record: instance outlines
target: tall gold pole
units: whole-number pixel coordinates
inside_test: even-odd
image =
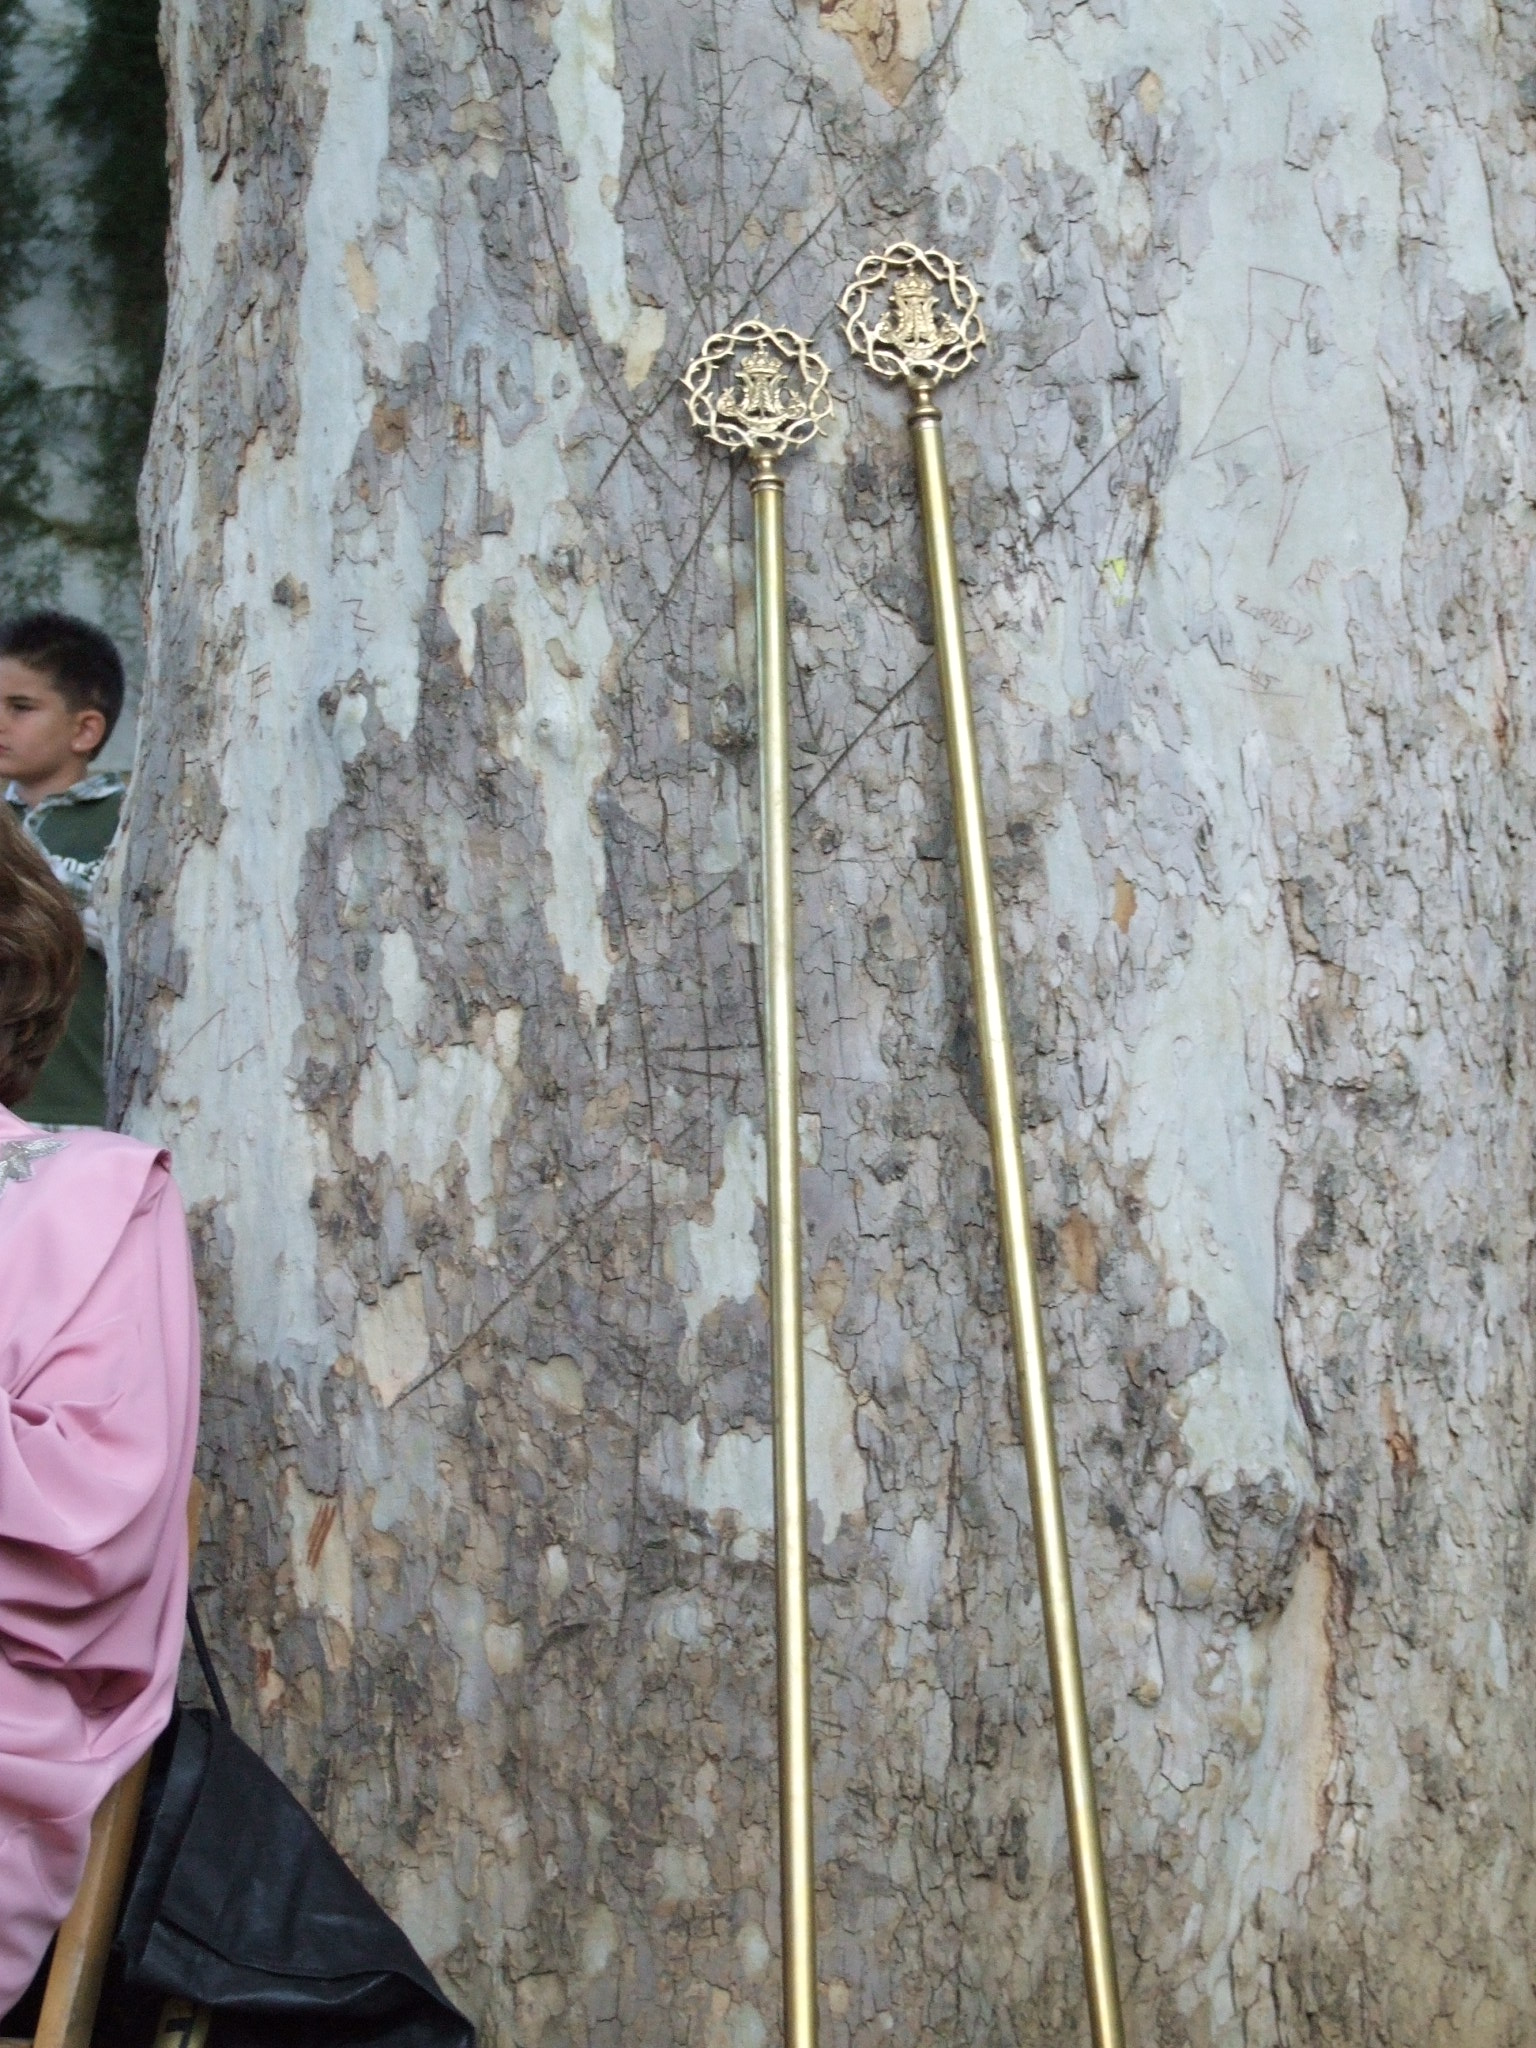
[[[842,303],[851,346],[882,375],[903,377],[912,399],[909,421],[919,488],[933,606],[935,654],[945,714],[957,841],[969,933],[974,988],[1043,1610],[1093,2048],[1123,2048],[1123,2024],[1104,1870],[1089,1732],[1026,1186],[1023,1170],[977,742],[960,607],[960,594],[939,410],[932,399],[936,379],[965,367],[984,343],[975,288],[940,254],[900,244],[864,262]],[[877,321],[868,317],[874,292],[890,284],[889,310]]]
[[[790,2048],[816,2048],[817,2000],[805,1468],[794,940],[782,479],[771,454],[753,458],[765,993],[765,1036],[776,1545],[782,1956],[785,2039]]]
[[[761,787],[764,1001],[776,1549],[783,2038],[787,2048],[816,2048],[818,2029],[812,1762],[810,1722],[808,1571],[798,1115],[787,631],[782,479],[777,454],[814,434],[829,415],[826,368],[798,335],[752,322],[712,338],[685,378],[694,423],[713,439],[751,453],[755,549],[755,607]]]

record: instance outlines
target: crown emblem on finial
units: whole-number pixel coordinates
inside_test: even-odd
[[[896,277],[892,287],[892,306],[876,330],[877,339],[906,352],[928,356],[961,339],[959,327],[938,309],[934,285],[930,279],[917,272]]]
[[[828,367],[804,338],[792,331],[751,320],[710,337],[700,354],[690,363],[684,377],[690,415],[699,431],[720,446],[773,456],[807,442],[822,430],[831,417]]]
[[[721,395],[716,409],[721,417],[774,431],[783,423],[798,419],[805,411],[805,398],[785,388],[787,365],[783,359],[775,356],[761,343],[738,365],[736,383]]]
[[[910,243],[900,243],[864,258],[839,303],[850,348],[881,376],[931,384],[966,369],[987,342],[979,313],[980,290],[942,251],[922,250]]]

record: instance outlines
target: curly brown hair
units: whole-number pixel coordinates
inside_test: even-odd
[[[0,1103],[8,1107],[26,1097],[64,1028],[79,982],[85,947],[84,928],[68,893],[54,876],[43,853],[25,836],[9,804],[0,798]]]

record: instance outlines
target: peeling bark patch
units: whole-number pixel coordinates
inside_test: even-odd
[[[866,79],[893,105],[899,105],[909,93],[932,43],[938,0],[819,0],[819,16],[822,27],[846,39]]]
[[[1074,1212],[1063,1221],[1057,1237],[1061,1250],[1076,1287],[1093,1294],[1098,1288],[1099,1259],[1096,1235],[1091,1221],[1080,1212]]]

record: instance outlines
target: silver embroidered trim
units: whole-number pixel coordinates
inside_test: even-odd
[[[11,1184],[32,1180],[34,1165],[44,1158],[64,1149],[63,1141],[55,1139],[18,1140],[0,1142],[0,1194]]]

